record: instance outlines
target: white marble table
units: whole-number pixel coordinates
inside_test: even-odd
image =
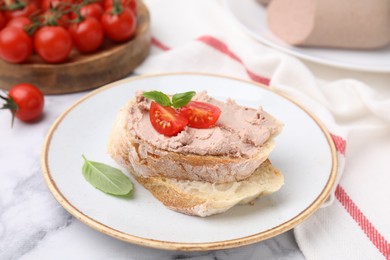
[[[291,231],[263,242],[240,248],[226,250],[205,252],[189,252],[167,251],[142,247],[117,240],[101,233],[85,225],[66,212],[54,198],[47,188],[42,175],[40,163],[41,150],[46,133],[53,122],[64,110],[85,93],[79,93],[67,95],[46,96],[44,117],[40,121],[33,124],[28,124],[17,121],[11,129],[11,114],[7,111],[0,111],[0,255],[0,260],[17,259],[300,259],[304,258],[297,245]]]

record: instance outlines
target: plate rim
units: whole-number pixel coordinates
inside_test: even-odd
[[[304,54],[301,53],[280,45],[270,40],[263,36],[259,36],[247,27],[235,14],[231,9],[231,0],[224,0],[223,3],[224,7],[235,22],[239,27],[243,29],[246,34],[269,47],[273,48],[282,52],[307,61],[338,68],[373,73],[386,73],[390,72],[390,67],[373,67],[361,65],[356,65],[352,63],[348,62],[340,62],[329,60],[319,57],[304,53]],[[300,47],[291,46],[298,49]]]
[[[80,221],[90,227],[102,233],[123,241],[146,247],[169,250],[195,251],[219,250],[239,247],[259,242],[283,233],[291,229],[308,218],[311,215],[323,204],[328,197],[336,180],[338,163],[337,155],[335,146],[330,134],[323,123],[312,113],[302,105],[292,98],[283,92],[259,83],[224,75],[207,73],[179,72],[173,72],[169,73],[164,73],[148,74],[126,78],[106,85],[91,92],[82,97],[65,110],[54,122],[51,126],[45,138],[41,155],[41,164],[42,172],[45,182],[48,187],[50,192],[63,208]],[[96,220],[80,211],[77,207],[70,203],[57,186],[50,172],[48,161],[48,157],[51,141],[56,130],[66,116],[75,108],[80,104],[93,96],[122,84],[147,78],[154,78],[179,75],[203,76],[221,78],[237,81],[256,86],[272,92],[286,99],[304,111],[316,124],[320,129],[324,135],[330,148],[332,163],[331,170],[327,181],[321,192],[313,202],[307,207],[289,220],[282,223],[267,230],[251,235],[222,241],[193,243],[166,241],[140,237],[126,233],[108,226]]]

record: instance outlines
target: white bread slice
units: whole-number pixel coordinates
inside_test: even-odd
[[[224,212],[238,204],[247,204],[260,196],[272,193],[280,189],[284,182],[284,177],[278,170],[274,168],[269,160],[265,160],[255,171],[250,177],[242,181],[218,184],[205,182],[184,180],[179,180],[157,176],[146,178],[141,176],[130,169],[139,183],[149,190],[153,195],[167,207],[175,211],[189,215],[204,217]]]
[[[273,138],[264,144],[255,156],[248,158],[225,156],[186,154],[168,151],[159,149],[151,145],[145,141],[133,136],[127,125],[129,113],[129,109],[134,103],[134,99],[120,110],[117,117],[109,139],[108,148],[108,152],[115,161],[124,167],[132,167],[137,175],[142,178],[146,178],[154,176],[160,176],[184,180],[203,181],[217,183],[223,183],[237,181],[248,178],[267,158],[274,146]]]

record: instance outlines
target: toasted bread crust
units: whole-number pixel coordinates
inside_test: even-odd
[[[195,197],[190,194],[186,193],[182,193],[178,190],[174,189],[167,183],[165,178],[158,177],[144,178],[135,175],[136,180],[152,193],[158,200],[162,202],[165,206],[174,208],[178,207],[183,208],[192,208],[198,205],[202,204],[206,202],[206,200]]]

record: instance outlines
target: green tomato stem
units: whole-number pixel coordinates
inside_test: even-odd
[[[111,14],[116,15],[120,15],[123,11],[123,9],[121,5],[119,0],[113,0],[113,8]]]
[[[27,4],[26,2],[18,0],[15,1],[15,2],[9,5],[4,7],[5,10],[13,11],[21,9],[23,9]]]
[[[6,109],[10,110],[10,111],[12,115],[11,127],[13,127],[15,116],[18,109],[18,106],[16,102],[14,101],[12,97],[8,97],[8,98],[1,95],[0,94],[0,98],[4,100],[5,102],[1,108],[0,109]]]

